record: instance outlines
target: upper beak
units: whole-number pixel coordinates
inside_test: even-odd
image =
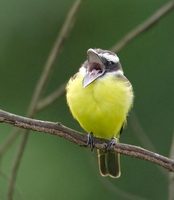
[[[90,48],[87,52],[88,62],[87,72],[83,80],[83,87],[86,87],[99,77],[103,75],[105,71],[105,68],[100,56],[95,50]]]
[[[101,62],[99,54],[93,49],[91,48],[87,50],[88,63],[89,62]]]

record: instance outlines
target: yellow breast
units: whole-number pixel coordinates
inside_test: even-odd
[[[127,115],[130,108],[132,104],[133,98],[133,94],[132,90],[127,82],[119,77],[111,74],[103,76],[103,77],[96,80],[88,86],[84,88],[82,84],[83,77],[79,72],[76,77],[70,80],[67,86],[67,101],[71,111],[75,119],[79,122],[83,129],[87,131],[88,133],[92,132],[96,137],[108,139],[119,136],[119,132],[123,124],[126,120]]]

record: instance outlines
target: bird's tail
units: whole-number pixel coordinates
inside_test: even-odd
[[[97,151],[98,157],[99,170],[101,175],[104,176],[109,176],[113,178],[119,178],[121,174],[120,167],[120,154],[114,151],[108,150],[109,151],[103,150],[98,149]]]

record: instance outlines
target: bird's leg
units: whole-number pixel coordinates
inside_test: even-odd
[[[107,152],[108,151],[112,149],[112,147],[114,147],[117,142],[118,144],[118,138],[112,138],[108,143],[106,147]]]
[[[92,132],[88,134],[87,137],[87,146],[89,146],[92,152],[95,146],[94,141],[93,133]]]

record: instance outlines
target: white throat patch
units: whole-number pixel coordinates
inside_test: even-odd
[[[79,70],[80,74],[83,76],[85,76],[87,72],[85,67],[83,66],[81,66]]]

